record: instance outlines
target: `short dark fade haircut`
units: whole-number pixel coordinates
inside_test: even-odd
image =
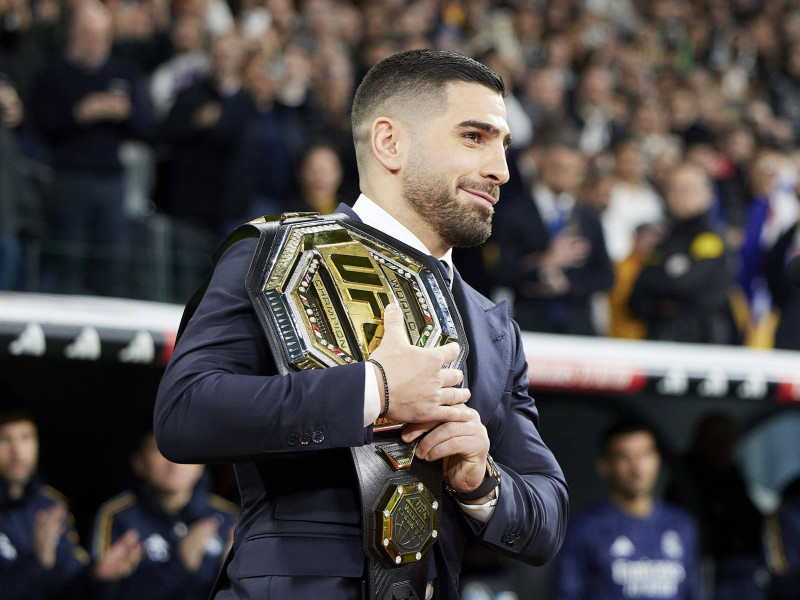
[[[372,121],[388,102],[396,100],[404,106],[425,108],[416,114],[429,116],[437,111],[429,105],[432,98],[440,104],[443,111],[446,106],[446,84],[453,82],[459,82],[483,85],[502,96],[506,94],[502,78],[484,65],[464,55],[447,51],[424,49],[401,52],[390,56],[372,67],[359,85],[353,101],[351,119],[354,139],[357,149],[360,140],[366,136]]]
[[[658,441],[654,431],[645,421],[636,417],[627,416],[619,419],[614,422],[601,434],[598,446],[598,455],[604,457],[608,456],[610,444],[613,439],[617,437],[629,434],[641,432],[649,433],[655,441],[658,450]]]

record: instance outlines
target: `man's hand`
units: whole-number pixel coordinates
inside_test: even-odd
[[[206,552],[206,547],[209,539],[218,533],[219,527],[219,521],[214,517],[207,517],[193,523],[188,529],[186,536],[179,542],[178,549],[178,554],[186,569],[192,572],[198,572]]]
[[[567,231],[563,231],[553,238],[547,250],[541,258],[540,268],[574,268],[582,266],[588,257],[591,250],[591,245],[586,237]]]
[[[222,111],[222,107],[220,103],[215,101],[209,101],[197,109],[192,116],[192,121],[195,127],[199,129],[209,129],[217,125],[220,119]]]
[[[130,116],[132,108],[130,97],[127,92],[118,90],[107,92],[94,92],[84,97],[74,108],[74,118],[78,123],[87,124],[106,120],[117,121],[123,121]]]
[[[49,508],[36,511],[33,532],[33,548],[34,554],[39,563],[47,570],[52,569],[56,561],[58,543],[66,528],[66,522],[67,510],[65,504],[57,503]]]
[[[385,308],[383,323],[384,331],[380,346],[369,356],[382,365],[386,373],[390,395],[388,418],[399,423],[429,423],[430,427],[442,422],[467,420],[467,407],[463,405],[470,397],[470,390],[451,387],[461,383],[464,375],[459,369],[441,368],[456,359],[460,351],[457,342],[434,348],[421,348],[411,345],[406,333],[401,310],[397,304],[391,304]],[[383,404],[384,393],[381,374],[373,364],[380,387],[380,395]]]
[[[456,491],[464,493],[472,491],[482,483],[487,472],[487,457],[490,445],[487,431],[477,411],[468,407],[462,407],[466,409],[458,417],[465,416],[464,420],[443,423],[430,431],[419,443],[415,452],[418,458],[430,461],[444,458],[443,473],[445,482]],[[415,440],[426,431],[425,424],[407,426],[402,435],[403,441],[408,442]]]
[[[144,548],[139,542],[139,532],[134,529],[129,529],[114,543],[100,560],[95,563],[93,570],[94,578],[100,582],[112,582],[130,576],[137,568],[143,556]]]

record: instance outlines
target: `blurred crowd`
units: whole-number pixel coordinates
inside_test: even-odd
[[[359,192],[348,112],[356,86],[368,68],[392,52],[423,46],[457,50],[484,62],[503,77],[509,93],[506,101],[513,140],[508,159],[513,179],[503,187],[492,239],[482,250],[460,252],[455,263],[468,281],[494,298],[508,297],[523,330],[800,349],[800,292],[787,282],[784,265],[800,251],[800,149],[800,1],[789,0],[375,0],[0,0],[0,288],[136,296],[184,302],[203,275],[209,250],[234,226],[262,214],[298,209],[331,212],[340,199],[352,204]]]

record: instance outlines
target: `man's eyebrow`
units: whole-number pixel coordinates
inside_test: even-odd
[[[468,120],[460,123],[455,126],[455,129],[468,129],[472,128],[481,130],[492,135],[497,136],[501,135],[501,130],[492,124],[486,122],[475,120]],[[511,135],[507,134],[504,140],[504,146],[507,147],[511,144]]]

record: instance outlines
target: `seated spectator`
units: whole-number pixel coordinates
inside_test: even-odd
[[[648,426],[638,421],[622,420],[611,426],[602,436],[597,466],[598,473],[608,486],[609,499],[572,518],[560,555],[555,600],[632,600],[657,598],[665,600],[698,600],[700,596],[700,572],[698,538],[694,520],[681,509],[655,499],[653,492],[661,466],[661,459],[654,435]]]
[[[710,181],[701,167],[686,162],[673,173],[667,192],[667,203],[673,222],[664,239],[650,255],[634,286],[629,303],[632,313],[648,323],[648,339],[700,343],[730,343],[732,336],[728,308],[728,292],[731,282],[723,240],[709,225],[708,214],[712,203],[713,193]]]
[[[140,445],[130,460],[136,477],[133,488],[106,502],[100,507],[96,520],[92,551],[97,560],[104,558],[125,531],[135,530],[142,541],[144,555],[136,571],[125,578],[105,586],[100,598],[164,600],[199,600],[207,598],[233,538],[233,527],[238,510],[233,504],[208,492],[203,465],[175,464],[164,458],[158,450],[151,431],[142,437]]]
[[[543,157],[539,182],[533,189],[532,197],[523,197],[498,210],[493,238],[499,249],[498,283],[511,287],[515,292],[514,309],[515,318],[523,330],[584,335],[595,335],[591,311],[591,298],[594,293],[608,289],[614,280],[599,220],[593,210],[577,202],[576,195],[585,173],[585,157],[576,149],[562,145],[551,148]]]
[[[4,600],[87,599],[99,584],[112,581],[127,575],[135,569],[142,557],[142,549],[136,531],[122,531],[101,560],[92,563],[86,551],[80,546],[65,499],[59,492],[46,485],[37,471],[39,448],[38,432],[32,417],[24,408],[7,400],[8,395],[4,389],[4,403],[0,410],[0,588]]]
[[[747,485],[736,463],[734,453],[739,437],[739,427],[731,417],[721,411],[704,416],[695,430],[691,449],[683,461],[690,477],[682,490],[676,483],[668,490],[667,497],[678,502],[693,514],[698,521],[702,536],[703,555],[713,560],[714,587],[712,596],[713,600],[763,600],[765,596],[760,581],[763,567],[762,546],[763,518],[748,495]]]

